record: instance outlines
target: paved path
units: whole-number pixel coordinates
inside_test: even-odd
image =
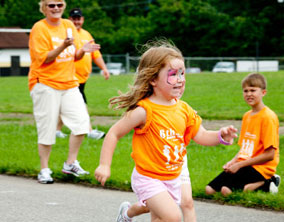
[[[0,112],[0,118],[1,120],[0,124],[2,124],[6,122],[10,123],[29,124],[35,124],[33,115],[31,114],[17,113],[4,113]],[[214,130],[218,130],[221,127],[229,125],[234,125],[240,132],[241,126],[241,121],[239,120],[206,120],[204,119],[202,123],[206,129]],[[91,116],[91,119],[92,125],[96,126],[98,125],[105,126],[109,126],[114,124],[120,117],[121,116]],[[284,135],[284,122],[280,122],[279,133],[280,135]],[[10,120],[14,119],[14,121]],[[6,120],[8,119],[9,121]]]
[[[132,192],[124,192],[94,188],[71,184],[55,183],[51,185],[46,185],[38,184],[36,180],[19,177],[0,175],[0,221],[3,222],[92,222],[114,222],[117,214],[118,208],[121,202],[127,200],[133,203],[137,200],[135,196]],[[210,203],[195,201],[197,216],[199,222],[228,222],[280,222],[284,221],[284,212],[265,211],[233,206],[227,206]],[[149,213],[136,218],[136,222],[150,222]]]

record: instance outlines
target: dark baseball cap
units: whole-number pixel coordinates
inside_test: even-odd
[[[75,8],[71,10],[69,14],[70,17],[82,17],[83,15],[82,11],[78,8]]]

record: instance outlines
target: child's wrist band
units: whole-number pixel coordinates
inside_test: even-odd
[[[231,145],[231,143],[224,140],[221,135],[221,130],[219,130],[218,135],[219,143],[222,144],[227,145]]]

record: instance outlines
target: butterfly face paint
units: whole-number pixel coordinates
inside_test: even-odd
[[[179,80],[181,82],[185,81],[185,75],[183,69],[170,69],[168,72],[167,83],[171,85],[175,85],[178,81]]]

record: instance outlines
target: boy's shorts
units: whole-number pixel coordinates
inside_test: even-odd
[[[237,172],[233,174],[231,173],[227,173],[224,171],[217,176],[216,178],[211,181],[208,185],[215,190],[215,191],[220,192],[222,187],[225,186],[231,189],[232,190],[243,190],[245,185],[252,183],[263,181],[267,180],[256,170],[251,166],[247,166],[247,167],[240,168]]]
[[[136,168],[133,169],[131,180],[132,188],[136,195],[137,195],[139,203],[143,206],[146,206],[146,201],[150,198],[162,192],[167,191],[172,197],[178,205],[180,205],[181,197],[181,178],[180,176],[175,179],[171,180],[161,181],[163,180],[154,179],[150,177],[144,176],[137,172]]]
[[[59,116],[60,116],[65,126],[66,126],[71,130],[72,134],[76,135],[87,134],[89,131],[89,127],[90,121],[86,106],[82,97],[82,95],[77,87],[65,90],[57,90],[41,83],[37,83],[32,90],[30,94],[32,98],[33,102],[33,111],[37,127],[38,139],[38,144],[50,145],[54,144],[56,139],[56,130]]]

